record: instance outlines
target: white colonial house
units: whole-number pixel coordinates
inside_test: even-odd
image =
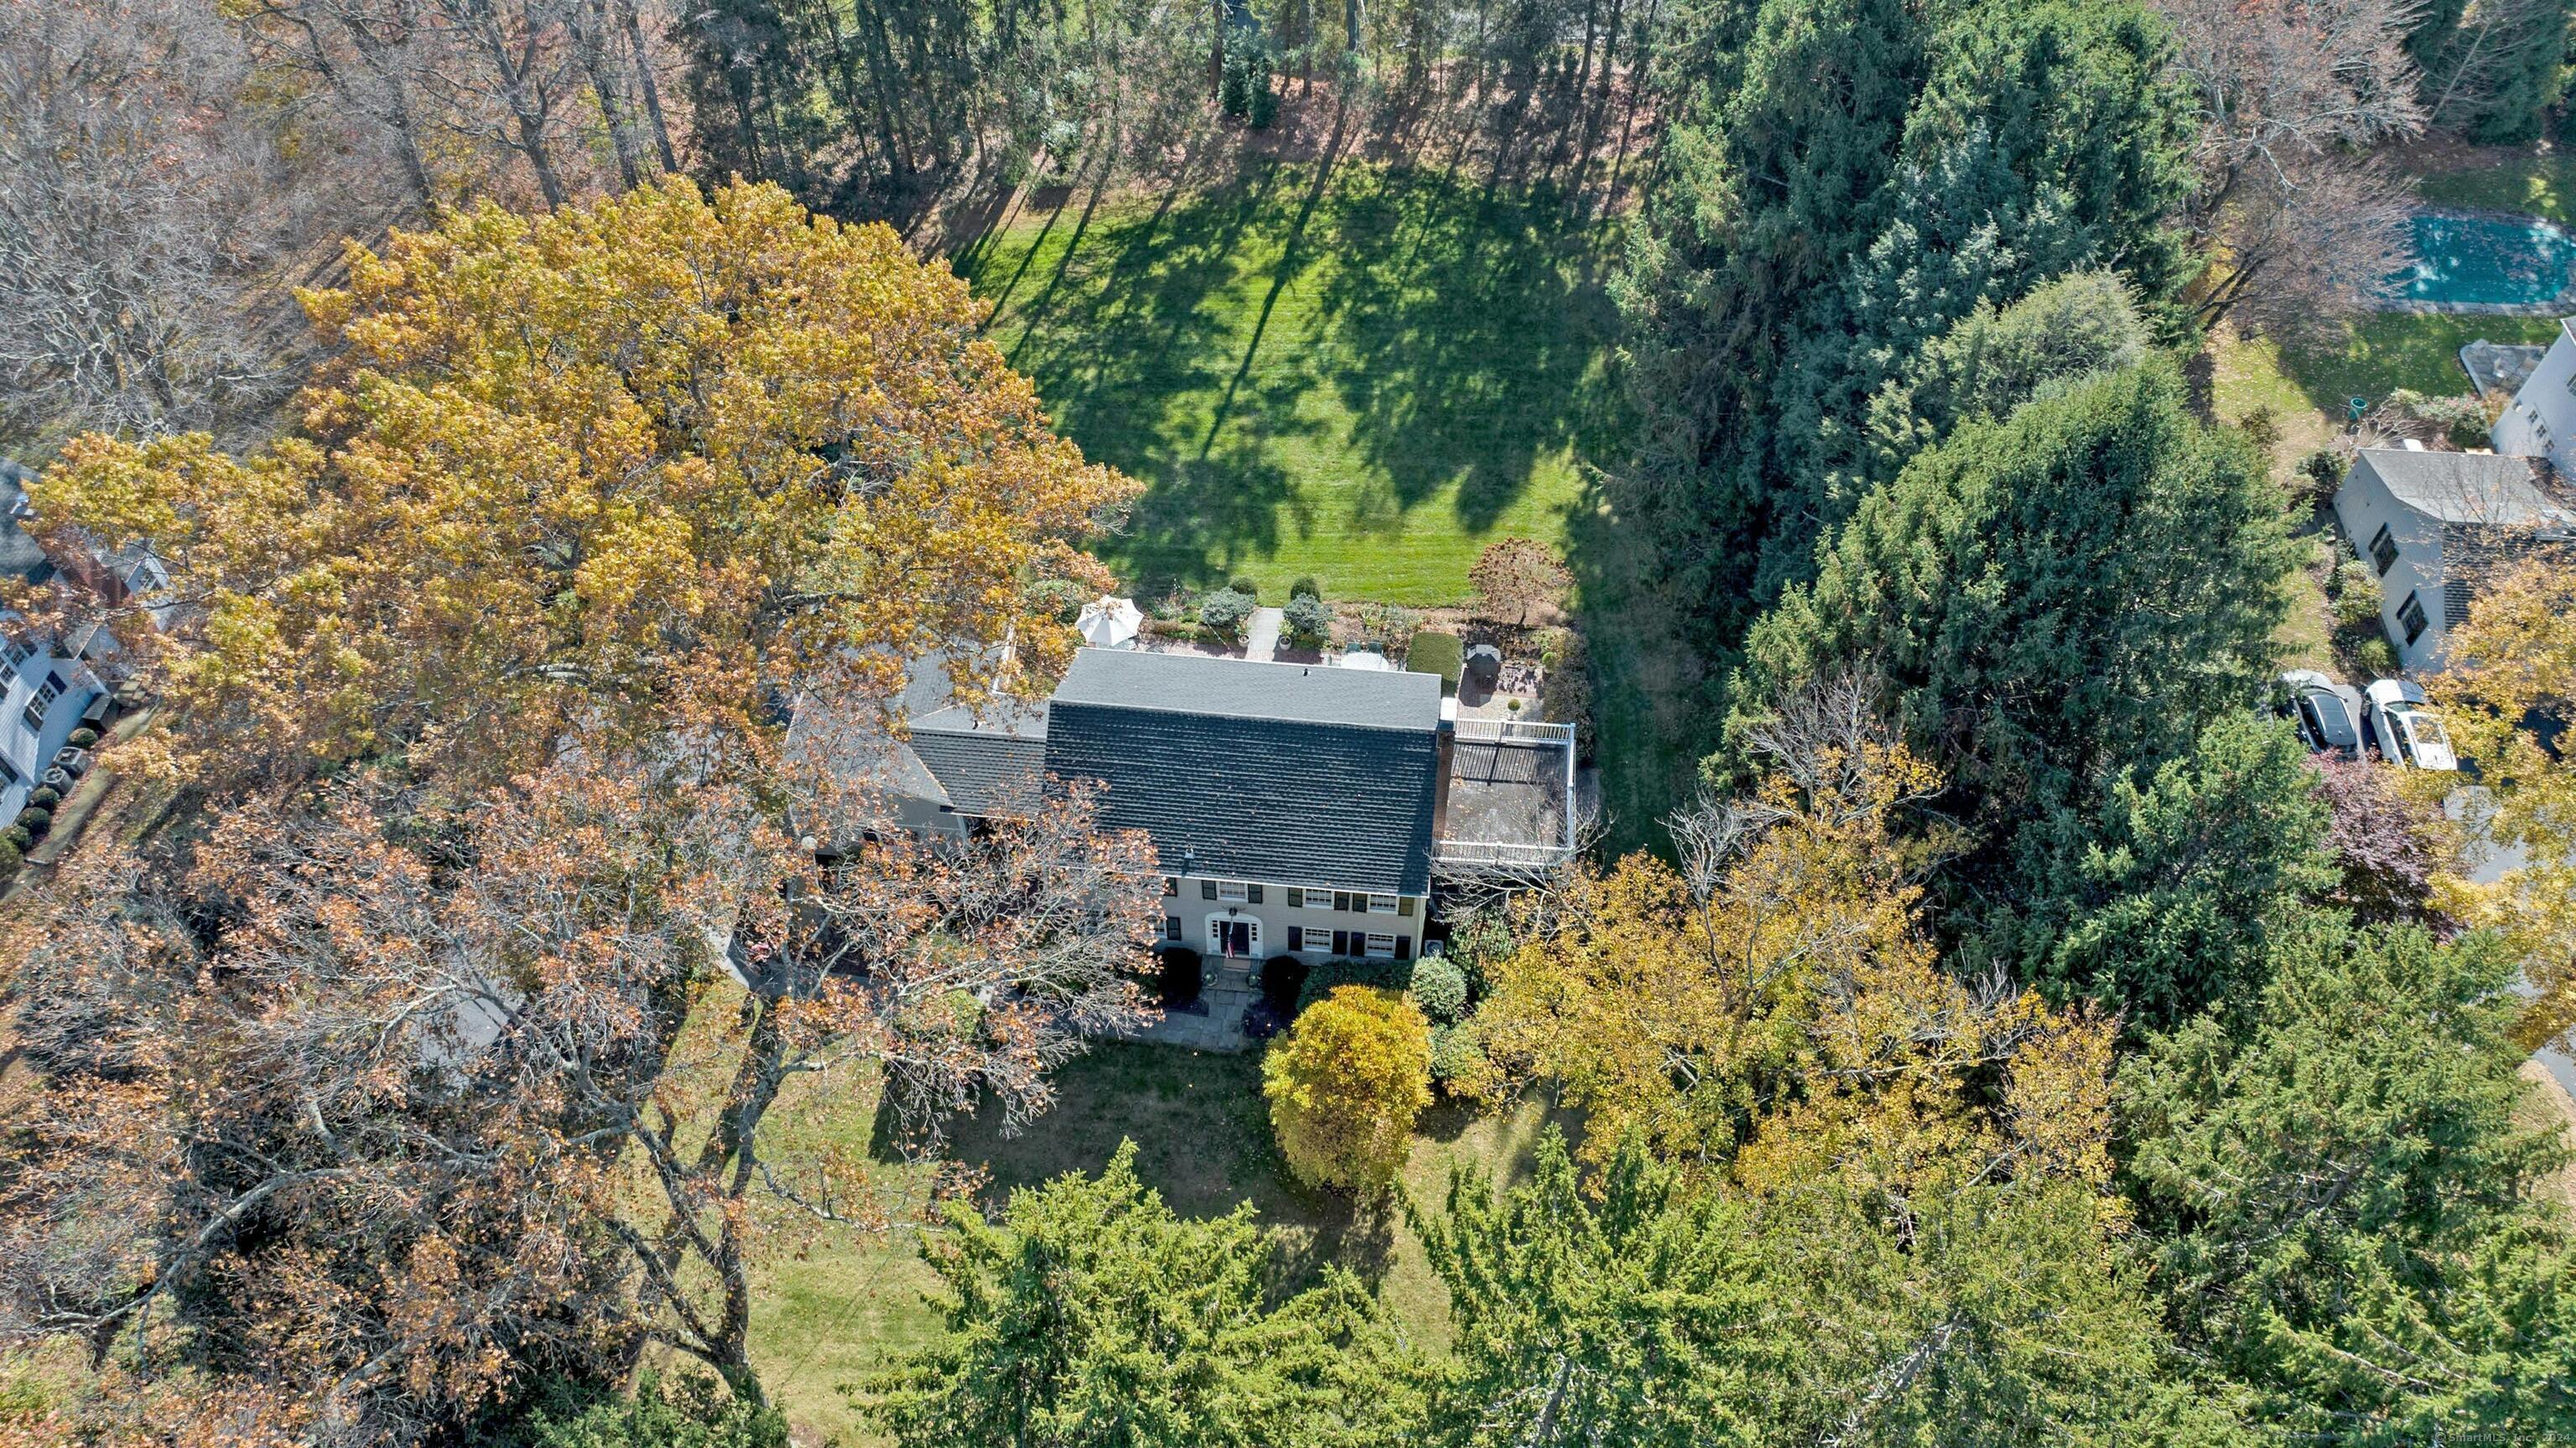
[[[1048,699],[972,709],[950,702],[936,661],[917,668],[902,708],[909,724],[898,742],[847,754],[886,800],[891,823],[914,830],[967,832],[977,820],[1021,811],[1048,782],[1096,781],[1102,825],[1145,832],[1164,874],[1162,939],[1223,963],[1274,956],[1410,959],[1421,950],[1444,872],[1545,867],[1574,853],[1574,737],[1569,725],[1458,719],[1437,675],[1122,649],[1083,648]],[[826,711],[800,707],[791,751],[823,740]]]
[[[0,609],[0,826],[12,821],[45,779],[75,729],[103,727],[112,700],[99,671],[119,651],[115,638],[95,625],[63,635],[30,625],[20,616]],[[22,527],[29,510],[25,487],[35,476],[15,462],[0,459],[0,570],[23,582],[41,584],[55,575],[58,565]],[[82,570],[103,570],[107,582],[139,591],[156,585],[158,562],[139,552],[133,559],[74,559]]]

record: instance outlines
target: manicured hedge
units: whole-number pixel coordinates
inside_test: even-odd
[[[1359,959],[1337,958],[1312,967],[1297,994],[1294,1007],[1297,1015],[1341,985],[1361,985],[1402,991],[1410,984],[1413,962],[1388,959]]]
[[[1425,629],[1414,634],[1407,650],[1406,666],[1410,671],[1436,673],[1442,678],[1444,694],[1455,694],[1463,670],[1463,642],[1457,634]]]
[[[1199,997],[1203,988],[1204,970],[1202,958],[1199,953],[1186,947],[1172,947],[1160,951],[1158,958],[1161,968],[1160,1001],[1166,1008],[1188,1004]]]
[[[1260,987],[1267,1002],[1283,1018],[1291,1017],[1300,1004],[1300,992],[1310,973],[1309,965],[1297,956],[1283,953],[1268,958],[1263,964],[1260,974]]]

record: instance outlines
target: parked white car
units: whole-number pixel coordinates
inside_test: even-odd
[[[2378,746],[2384,756],[2399,763],[2427,770],[2454,771],[2459,766],[2441,719],[2425,708],[2425,696],[2421,688],[2408,680],[2380,679],[2367,686],[2368,718]]]
[[[2278,710],[2292,721],[2304,743],[2314,752],[2358,756],[2363,748],[2362,723],[2366,706],[2360,691],[2313,670],[2294,670],[2283,674],[2278,681],[2282,696]]]

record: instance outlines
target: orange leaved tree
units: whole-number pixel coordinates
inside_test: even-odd
[[[892,690],[910,661],[940,650],[969,691],[994,687],[1006,636],[1033,678],[1058,667],[1071,638],[1023,597],[1023,583],[1125,502],[1133,486],[1050,433],[1033,391],[976,332],[980,307],[947,268],[915,259],[888,228],[816,219],[776,187],[735,184],[707,194],[680,178],[532,220],[488,204],[391,237],[381,254],[351,244],[349,286],[302,297],[342,356],[301,398],[300,426],[251,457],[225,456],[204,436],[76,440],[33,492],[40,526],[63,542],[152,546],[169,570],[162,634],[127,629],[184,709],[193,765],[232,772],[386,755],[489,783],[540,761],[570,726],[657,742],[766,741],[778,699],[819,683]]]

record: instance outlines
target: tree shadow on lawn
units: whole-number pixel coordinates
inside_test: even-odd
[[[1107,205],[1087,220],[1079,247],[1051,216],[1024,245],[991,245],[976,253],[968,279],[1029,298],[995,319],[990,336],[1035,383],[1058,426],[1090,455],[1147,483],[1128,531],[1102,550],[1140,583],[1212,582],[1315,531],[1397,533],[1409,512],[1453,484],[1458,527],[1487,531],[1526,489],[1542,458],[1564,450],[1590,412],[1613,322],[1598,276],[1604,238],[1550,194],[1492,199],[1431,172],[1248,159],[1228,183],[1177,199],[1168,191],[1151,210]],[[1324,492],[1306,470],[1360,477],[1358,487]]]
[[[1373,1289],[1382,1286],[1409,1239],[1395,1199],[1361,1203],[1341,1194],[1309,1191],[1292,1181],[1275,1149],[1261,1092],[1260,1055],[1193,1052],[1160,1045],[1104,1042],[1056,1070],[1057,1103],[1015,1138],[1001,1135],[998,1113],[988,1108],[955,1123],[948,1155],[987,1174],[980,1198],[987,1211],[997,1210],[1013,1190],[1036,1186],[1070,1172],[1097,1173],[1125,1140],[1135,1141],[1138,1176],[1184,1218],[1220,1217],[1248,1199],[1277,1246],[1282,1283],[1292,1288],[1310,1283],[1327,1264],[1345,1267]],[[1451,1148],[1482,1118],[1466,1108],[1444,1105],[1427,1112],[1418,1133]],[[1552,1113],[1528,1123],[1497,1123],[1494,1129],[1510,1175],[1523,1170],[1539,1123],[1568,1119]],[[1407,1181],[1422,1206],[1435,1209],[1446,1186],[1446,1171],[1434,1171],[1435,1180]],[[881,1107],[873,1140],[892,1141],[893,1123]]]
[[[1363,508],[1386,528],[1445,487],[1456,484],[1455,512],[1464,530],[1483,534],[1519,498],[1541,459],[1582,441],[1602,402],[1605,357],[1617,323],[1600,274],[1614,231],[1586,223],[1567,198],[1544,186],[1513,195],[1464,186],[1434,170],[1353,172],[1330,216],[1326,246],[1335,259],[1317,307],[1317,333],[1336,344],[1332,380],[1353,417],[1352,444],[1385,482]]]

